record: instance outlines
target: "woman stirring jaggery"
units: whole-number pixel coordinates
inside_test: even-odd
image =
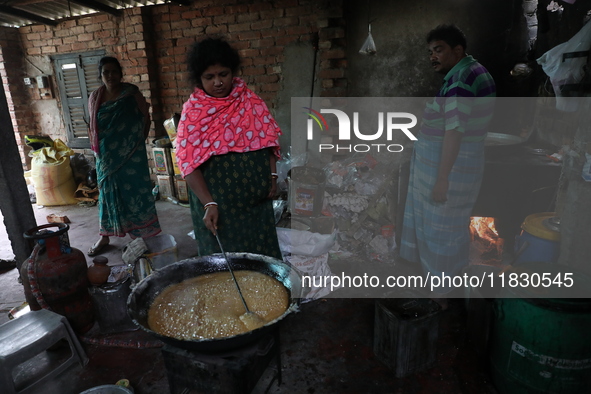
[[[222,39],[206,38],[193,46],[189,54],[188,66],[192,81],[196,86],[188,101],[184,103],[175,144],[179,167],[190,188],[191,213],[200,255],[207,255],[221,252],[213,234],[218,234],[226,251],[256,253],[281,258],[275,227],[272,198],[276,191],[276,162],[280,155],[278,138],[281,132],[263,100],[248,88],[236,75],[240,61],[237,51]]]

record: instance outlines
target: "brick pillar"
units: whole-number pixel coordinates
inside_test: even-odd
[[[26,75],[24,73],[25,68],[23,64],[24,55],[23,54],[18,30],[14,28],[10,28],[0,27],[0,76],[2,77],[3,89],[4,90],[17,145],[23,167],[29,168],[30,162],[28,155],[29,148],[24,143],[24,134],[34,134],[38,131],[34,116],[30,104],[29,90],[25,87],[23,79]]]

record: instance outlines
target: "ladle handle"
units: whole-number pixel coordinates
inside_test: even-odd
[[[235,276],[229,260],[223,248],[220,240],[218,236],[217,232],[214,234],[215,236],[221,251],[228,266],[229,272],[230,272],[237,289],[240,296],[242,302],[247,313],[251,313],[250,312],[243,296],[240,288],[238,284],[237,280]]]

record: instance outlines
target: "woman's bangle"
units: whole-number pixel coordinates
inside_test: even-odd
[[[204,205],[204,209],[206,210],[211,207],[214,206],[218,206],[218,204],[217,203],[212,201],[212,202],[207,203]]]
[[[271,174],[272,179],[273,178],[278,178],[278,174],[273,172]]]

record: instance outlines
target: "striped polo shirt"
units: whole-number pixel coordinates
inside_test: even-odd
[[[436,139],[442,139],[445,131],[455,129],[465,134],[462,141],[481,141],[485,138],[493,114],[496,91],[495,82],[485,67],[480,64],[471,56],[465,56],[445,75],[443,85],[433,100],[427,104],[423,116],[423,122],[421,128],[421,133]]]

